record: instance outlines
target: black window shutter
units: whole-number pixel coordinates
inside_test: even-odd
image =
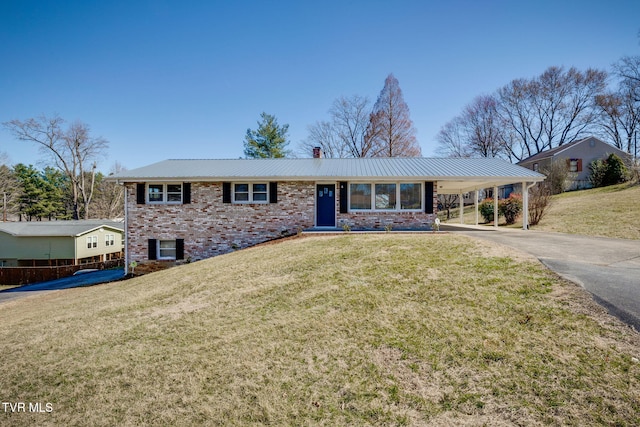
[[[184,239],[176,239],[176,260],[180,260],[184,259]]]
[[[183,204],[190,204],[191,202],[191,183],[186,182],[188,183],[183,183],[182,188],[183,194],[182,196],[183,200]]]
[[[148,259],[151,260],[156,260],[157,258],[157,240],[155,239],[148,239]]]
[[[224,182],[222,183],[223,189],[223,203],[231,203],[231,183],[229,182]]]
[[[137,204],[145,204],[146,197],[145,190],[145,183],[137,183],[136,188],[136,192]]]
[[[277,197],[277,182],[269,182],[269,202],[272,203],[276,203],[278,202]]]
[[[434,212],[433,200],[434,198],[434,183],[432,182],[425,182],[425,212],[428,214],[433,214]]]
[[[340,213],[347,213],[348,211],[348,199],[347,182],[339,182],[340,193],[339,196],[340,197],[339,204],[339,209]]]

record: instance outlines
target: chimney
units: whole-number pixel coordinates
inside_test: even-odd
[[[314,147],[313,150],[313,159],[322,158],[322,152],[321,147]]]

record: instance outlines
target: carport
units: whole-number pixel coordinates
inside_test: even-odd
[[[464,194],[469,193],[474,194],[475,225],[479,224],[479,191],[488,188],[493,189],[494,199],[498,199],[498,191],[501,186],[517,184],[522,187],[523,207],[523,229],[528,229],[528,223],[529,189],[545,179],[544,175],[509,163],[497,162],[490,162],[491,169],[485,168],[488,164],[478,159],[455,159],[451,164],[457,166],[449,170],[451,174],[444,174],[438,178],[438,184],[437,193],[457,195],[460,201],[460,223],[464,225]],[[494,227],[498,228],[498,203],[494,203]]]

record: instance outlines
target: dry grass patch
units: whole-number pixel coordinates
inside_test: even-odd
[[[536,229],[546,231],[557,231],[577,234],[628,239],[640,239],[640,184],[621,184],[602,188],[563,193],[553,197],[553,203],[547,214]]]
[[[505,253],[462,236],[450,235],[352,235],[302,238],[238,252],[117,283],[45,294],[0,306],[2,375],[0,385],[5,402],[52,402],[55,411],[46,414],[0,413],[0,419],[13,425],[425,425],[545,425],[640,424],[640,365],[633,360],[640,352],[639,336],[602,312],[578,288],[557,278],[535,261]]]

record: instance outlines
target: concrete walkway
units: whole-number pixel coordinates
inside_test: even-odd
[[[54,280],[27,285],[2,291],[0,291],[0,303],[26,296],[55,290],[66,289],[76,287],[87,286],[119,280],[124,277],[124,268],[117,269],[102,270],[76,275]]]
[[[605,238],[529,230],[498,228],[483,226],[443,225],[440,230],[458,233],[515,248],[533,255],[549,268],[563,277],[580,285],[590,292],[596,301],[608,309],[611,313],[640,332],[640,240],[632,240]]]

